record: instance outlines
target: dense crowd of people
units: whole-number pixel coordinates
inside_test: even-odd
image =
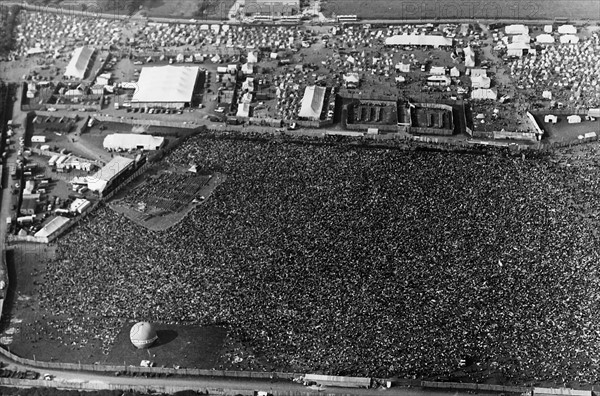
[[[600,332],[597,253],[598,167],[565,166],[542,155],[518,159],[496,152],[480,155],[388,149],[366,149],[344,144],[312,144],[199,137],[174,151],[165,161],[179,167],[194,162],[200,168],[222,171],[228,178],[205,203],[191,212],[182,222],[165,232],[147,231],[105,207],[91,214],[57,243],[58,260],[49,263],[41,293],[41,307],[56,316],[73,318],[70,328],[93,342],[109,342],[93,338],[102,328],[105,333],[117,319],[196,324],[226,324],[233,338],[253,347],[262,358],[283,370],[307,370],[346,375],[444,377],[458,370],[460,359],[476,362],[469,371],[473,381],[498,374],[506,380],[596,381]]]

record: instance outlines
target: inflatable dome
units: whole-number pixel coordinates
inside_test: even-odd
[[[148,348],[158,339],[156,332],[153,328],[151,324],[147,322],[138,322],[131,327],[130,334],[130,339],[133,345],[139,349]]]

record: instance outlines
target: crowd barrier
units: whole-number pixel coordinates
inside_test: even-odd
[[[592,391],[588,390],[578,390],[566,388],[545,388],[533,387],[533,396],[541,395],[560,396],[592,396]]]
[[[515,393],[521,394],[530,390],[530,388],[522,386],[510,386],[486,384],[467,383],[447,382],[421,381],[421,387],[424,388],[446,390],[485,392]]]

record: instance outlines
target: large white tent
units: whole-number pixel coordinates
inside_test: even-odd
[[[557,30],[559,34],[575,34],[577,33],[577,29],[575,26],[571,25],[560,25]]]
[[[541,34],[536,37],[536,41],[537,43],[548,44],[554,43],[555,41],[554,37],[550,34]]]
[[[453,42],[451,38],[447,38],[442,36],[424,35],[417,35],[410,34],[406,35],[396,35],[389,37],[385,39],[385,44],[395,46],[395,45],[408,46],[410,45],[439,47],[446,46],[452,46]]]
[[[497,93],[495,90],[491,89],[476,89],[471,92],[471,99],[474,100],[496,100],[497,98]]]
[[[142,69],[138,82],[138,86],[133,95],[131,102],[133,106],[138,107],[146,106],[149,107],[158,107],[179,108],[184,107],[191,102],[194,89],[200,68],[196,66],[178,66],[168,65],[157,67],[146,67]]]
[[[80,79],[84,79],[87,70],[92,56],[94,52],[94,48],[84,46],[76,48],[73,52],[72,57],[67,67],[64,75],[69,78]]]
[[[470,46],[468,46],[464,48],[465,62],[465,66],[468,67],[475,67],[475,54],[473,50]]]
[[[314,86],[308,86],[305,90],[299,114],[300,117],[307,118],[315,120],[319,120],[323,106],[326,89],[324,87]]]
[[[157,150],[161,148],[164,142],[164,137],[156,137],[151,135],[131,134],[121,133],[123,134],[111,134],[106,136],[103,142],[104,149],[117,150],[131,150],[142,149],[150,151],[151,150]]]
[[[529,34],[529,28],[526,26],[522,24],[512,24],[514,25],[509,25],[505,27],[505,34],[514,35]]]
[[[560,36],[560,43],[565,44],[575,44],[579,42],[579,37],[575,35],[567,34]]]

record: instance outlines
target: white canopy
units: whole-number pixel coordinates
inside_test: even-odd
[[[512,24],[514,25],[509,25],[505,27],[505,33],[508,34],[514,35],[515,34],[526,34],[530,33],[528,27],[522,24]]]
[[[79,79],[84,79],[85,75],[87,69],[91,58],[95,50],[90,47],[79,47],[73,51],[72,58],[67,66],[64,76]]]
[[[146,67],[142,69],[138,83],[138,87],[134,93],[132,99],[132,103],[140,102],[157,103],[161,102],[182,103],[191,102],[193,91],[199,71],[199,67],[195,66],[176,66],[168,65],[157,67]]]
[[[103,144],[105,149],[114,149],[112,150],[120,149],[127,150],[132,149],[157,150],[164,144],[164,137],[157,137],[149,135],[135,134],[110,134],[105,137]]]
[[[569,34],[565,34],[565,35],[560,36],[560,43],[566,44],[564,43],[570,43],[575,44],[579,42],[579,38],[578,36]]]
[[[236,115],[236,116],[241,117],[249,117],[250,108],[250,104],[248,103],[239,103],[238,105],[238,109]]]
[[[468,46],[464,48],[465,60],[465,66],[468,67],[474,67],[475,65],[475,54],[471,47],[469,46]]]
[[[445,46],[452,46],[453,42],[452,39],[441,36],[425,35],[411,35],[396,35],[386,38],[385,43],[387,45],[407,45],[430,46],[436,47]]]
[[[497,100],[497,93],[495,90],[491,89],[476,89],[472,91],[471,95],[471,99],[476,100],[484,100],[486,99]]]
[[[577,32],[577,30],[575,26],[571,25],[560,25],[557,30],[559,34],[576,34]]]
[[[313,119],[319,119],[323,106],[324,100],[324,96],[326,91],[325,87],[311,86],[306,87],[302,101],[301,108],[299,115],[301,117]]]
[[[555,41],[553,36],[549,34],[541,34],[536,37],[536,42],[546,44],[554,43]]]

